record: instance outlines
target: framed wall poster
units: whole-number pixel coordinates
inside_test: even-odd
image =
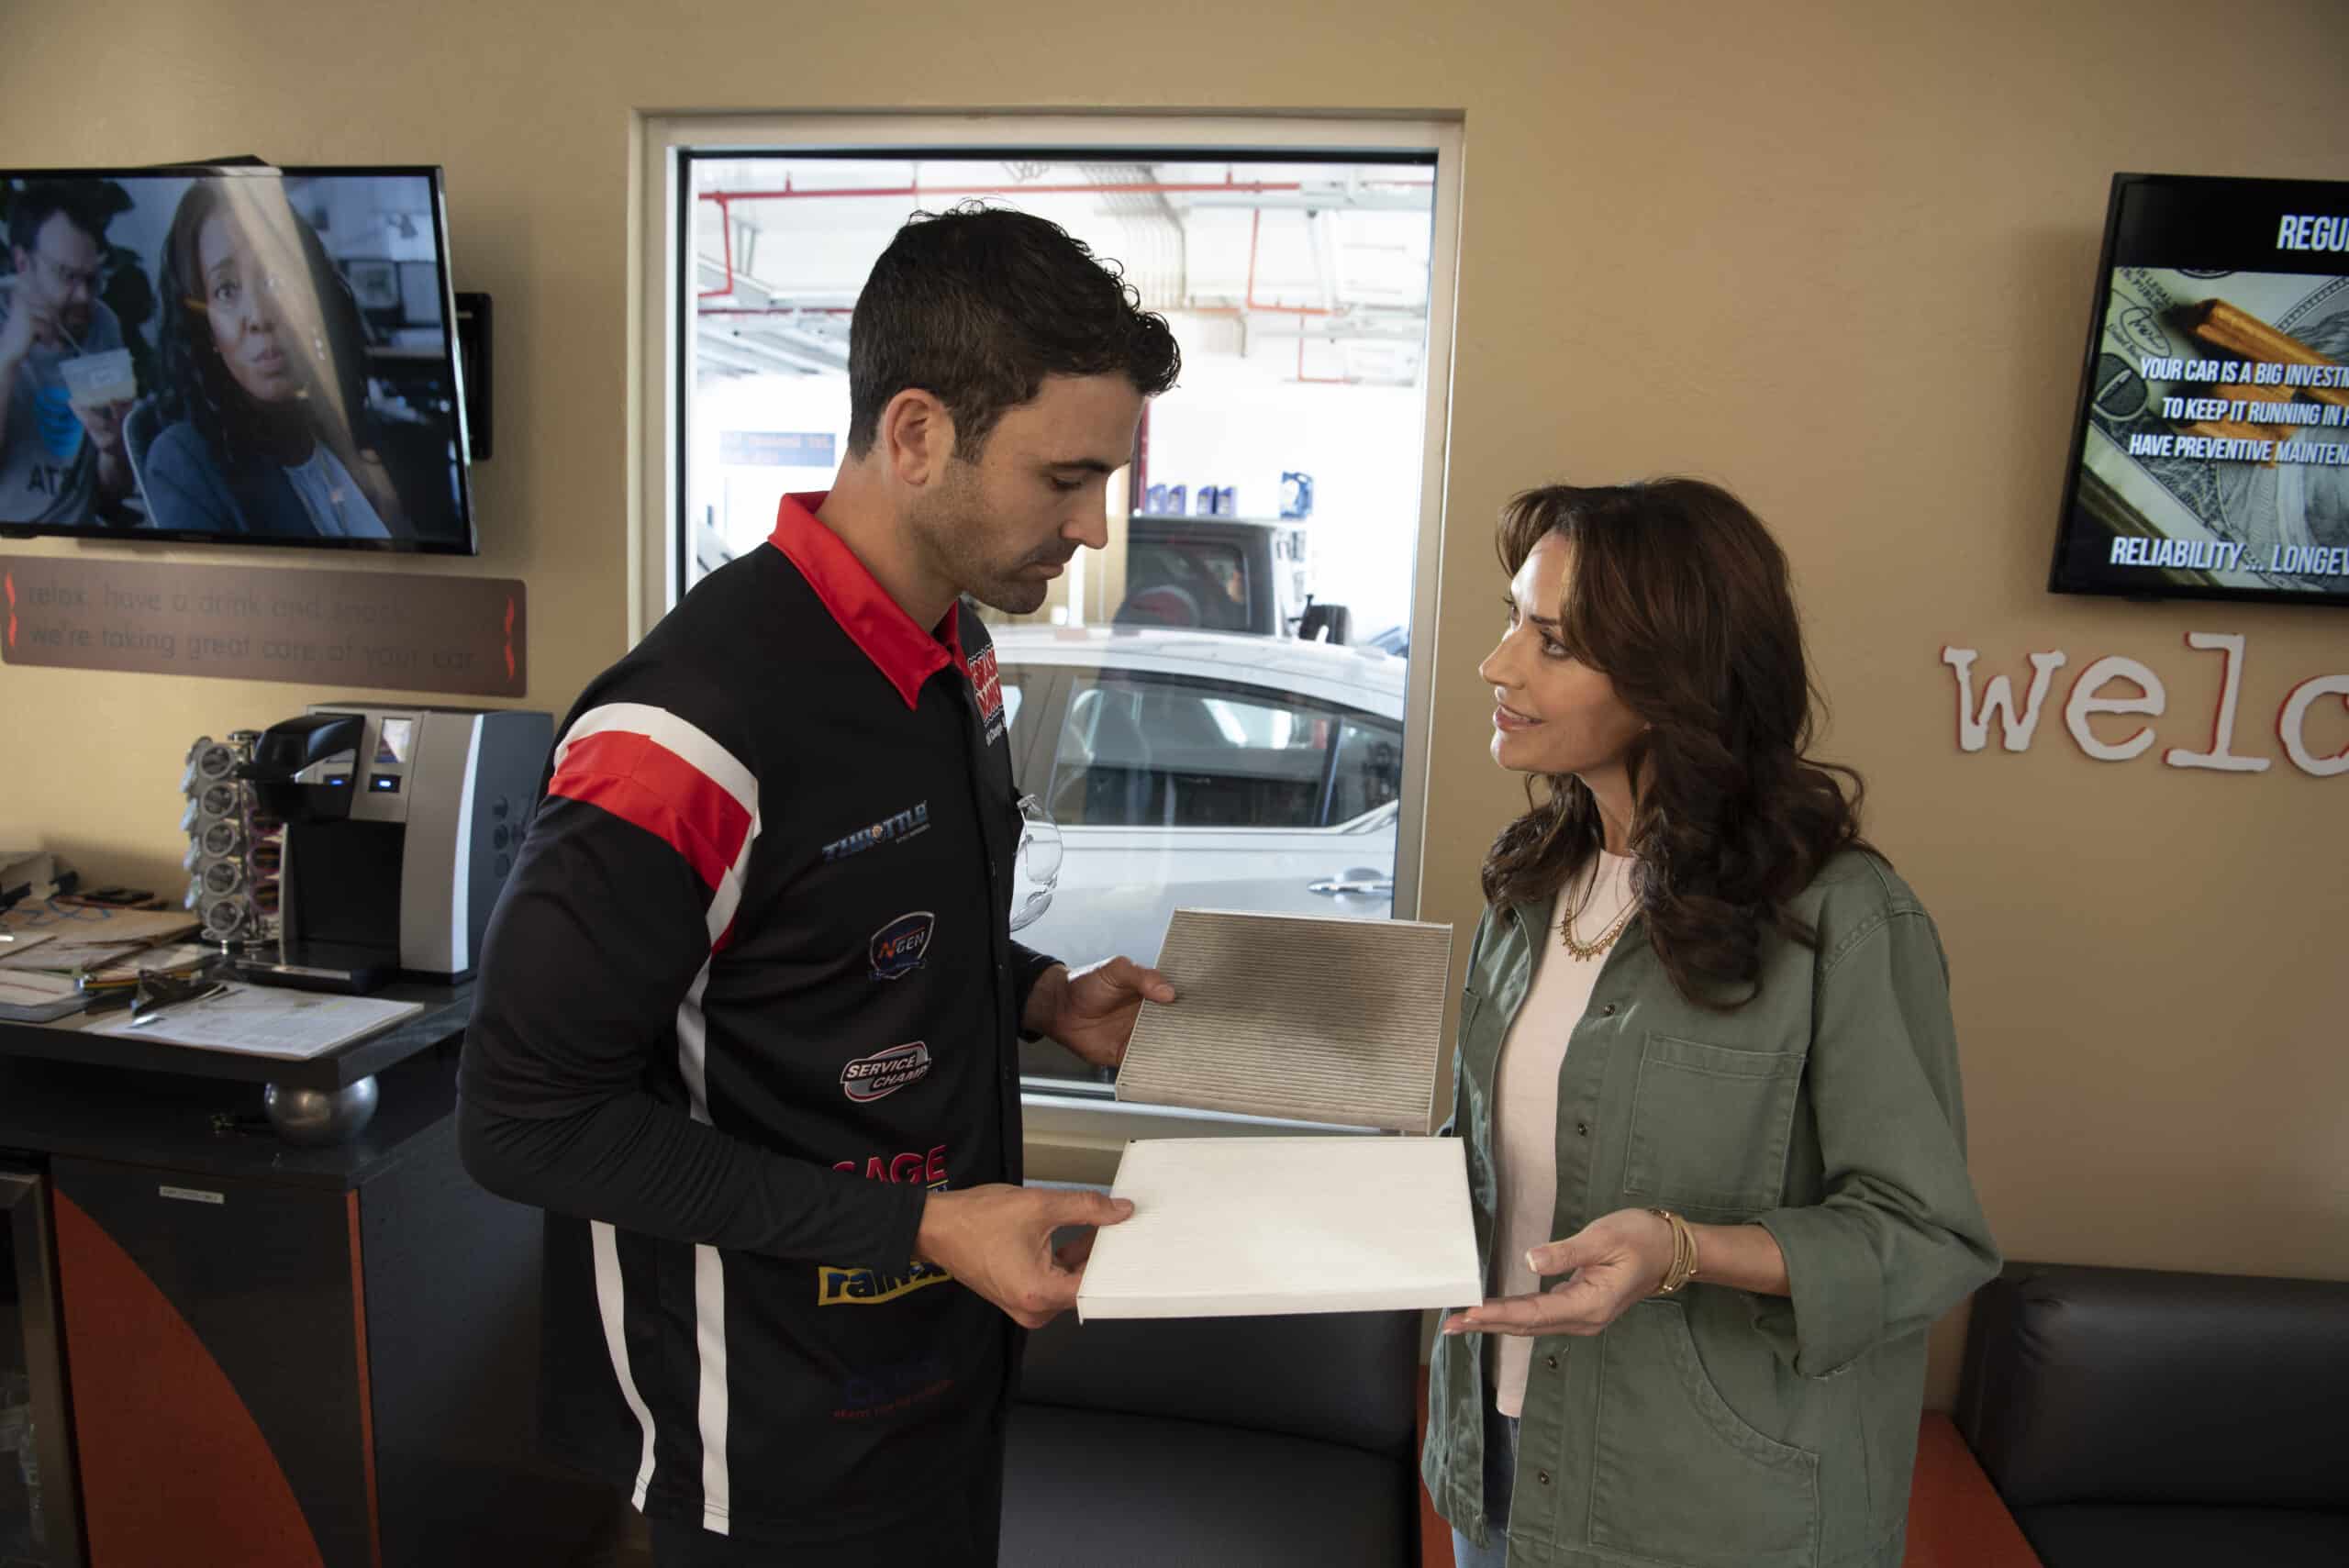
[[[403,302],[397,264],[389,260],[363,259],[345,262],[345,272],[356,300],[363,311],[397,310]]]

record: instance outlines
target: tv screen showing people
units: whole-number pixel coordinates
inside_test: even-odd
[[[0,272],[0,388],[7,399],[0,445],[0,530],[471,552],[473,543],[437,170],[214,170],[0,175],[8,266]]]
[[[2121,174],[2114,179],[2051,588],[2065,592],[2349,603],[2349,183]]]

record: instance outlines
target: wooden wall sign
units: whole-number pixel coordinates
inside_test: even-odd
[[[302,570],[268,566],[214,566],[125,560],[0,556],[0,655],[7,664],[283,681],[483,696],[521,697],[527,692],[526,595],[523,582],[417,573]]]

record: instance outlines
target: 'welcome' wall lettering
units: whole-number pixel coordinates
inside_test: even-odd
[[[2148,723],[2118,740],[2101,738],[2088,721],[2099,714],[2157,717],[2166,710],[2166,691],[2158,674],[2145,663],[2127,656],[2109,655],[2091,662],[2074,677],[2061,708],[2064,726],[2083,753],[2095,761],[2119,762],[2140,757],[2155,744],[2154,731]],[[1994,723],[2004,751],[2024,752],[2032,743],[2056,673],[2070,662],[2061,650],[2029,653],[2031,675],[2019,702],[2008,673],[1987,675],[1977,697],[1974,670],[1977,650],[1944,645],[1940,657],[1955,673],[1958,748],[1971,753],[1987,750]],[[2222,655],[2224,677],[2207,744],[2199,750],[2172,746],[2161,754],[2170,767],[2253,774],[2268,770],[2274,759],[2234,750],[2246,639],[2242,635],[2196,631],[2185,635],[2188,648]],[[2293,687],[2278,708],[2274,727],[2279,748],[2295,767],[2312,777],[2349,774],[2349,742],[2329,756],[2311,751],[2307,732],[2312,711],[2325,698],[2338,699],[2349,713],[2349,673],[2310,677]]]

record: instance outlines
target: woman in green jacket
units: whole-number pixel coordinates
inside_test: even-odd
[[[1808,760],[1812,698],[1784,555],[1752,512],[1715,485],[1673,478],[1620,487],[1539,489],[1514,500],[1501,523],[1508,628],[1479,673],[1495,689],[1494,758],[1526,776],[1530,810],[1500,833],[1482,871],[1486,901],[1464,992],[1452,1128],[1466,1143],[1475,1227],[1491,1299],[1447,1318],[1434,1357],[1424,1475],[1464,1568],[1508,1564],[1692,1568],[1898,1568],[1931,1325],[1996,1272],[1998,1258],[1966,1173],[1957,1060],[1943,949],[1918,897],[1858,837],[1856,775]]]

